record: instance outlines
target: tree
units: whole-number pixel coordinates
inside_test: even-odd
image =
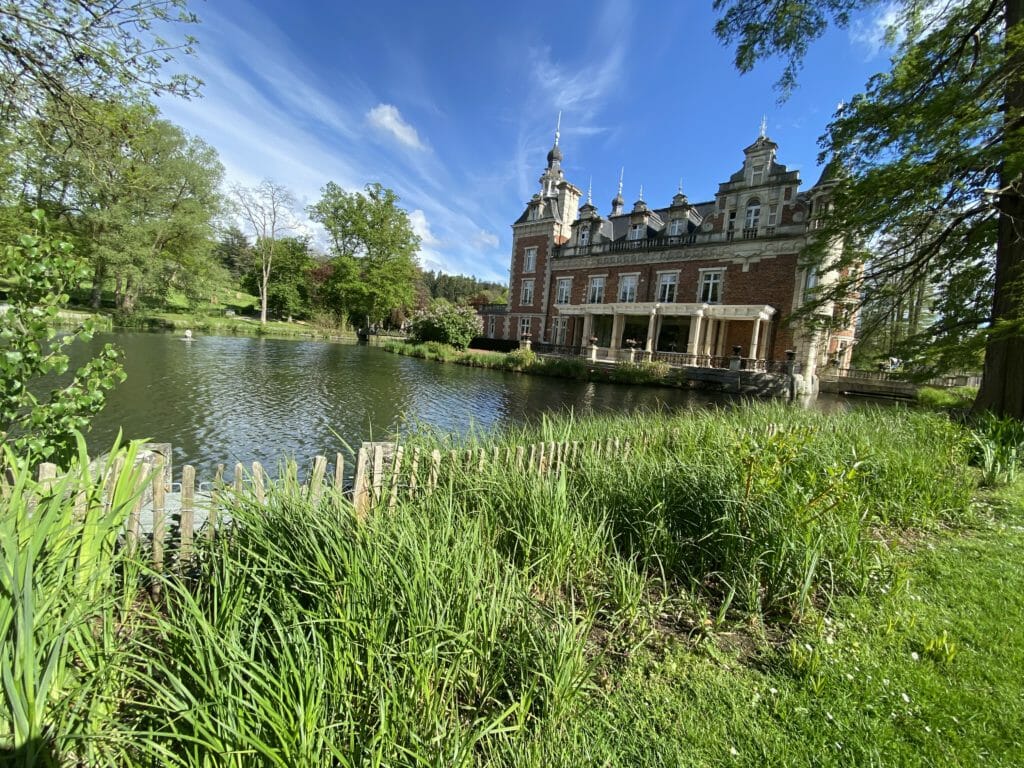
[[[276,242],[274,270],[276,275],[268,286],[267,307],[278,316],[307,316],[310,308],[309,295],[310,271],[313,266],[308,239],[297,237],[283,237]],[[247,290],[257,290],[262,276],[262,271],[259,264],[253,261],[243,283]],[[257,243],[254,251],[259,252],[261,243]]]
[[[444,299],[435,299],[425,308],[417,311],[412,318],[412,335],[418,342],[440,342],[460,349],[467,347],[474,337],[480,335],[482,328],[481,318],[472,308],[454,304]]]
[[[9,303],[0,314],[0,445],[11,445],[18,457],[30,463],[41,461],[66,462],[75,452],[75,431],[85,431],[90,418],[102,408],[106,392],[125,377],[119,363],[119,353],[109,344],[74,374],[69,382],[46,393],[41,392],[40,378],[64,376],[70,364],[65,349],[77,339],[88,339],[93,327],[87,323],[70,333],[58,335],[54,325],[57,314],[67,305],[69,291],[88,273],[87,265],[74,255],[72,244],[47,234],[44,212],[33,213],[37,232],[20,237],[18,244],[5,246],[2,257],[3,284]]]
[[[863,92],[839,109],[822,140],[823,156],[838,174],[833,206],[824,215],[820,233],[805,255],[809,261],[821,260],[825,247],[839,238],[872,251],[865,284],[886,282],[900,294],[923,282],[936,288],[935,319],[916,336],[917,343],[929,345],[939,366],[949,366],[977,345],[984,347],[984,377],[974,408],[1024,420],[1024,258],[1022,180],[1024,169],[1024,0],[970,0],[942,4],[900,0],[900,25],[905,34],[888,72],[873,76]],[[817,3],[764,3],[759,0],[715,0],[715,9],[722,12],[715,30],[723,41],[736,44],[736,66],[745,73],[763,58],[779,54],[788,62],[779,83],[784,95],[792,86],[809,43],[822,35],[829,23],[845,26],[853,12],[873,4],[873,0],[823,0]],[[825,301],[849,291],[856,276],[854,271],[821,294]]]
[[[214,250],[215,256],[219,262],[229,273],[235,281],[241,281],[248,271],[253,262],[253,254],[252,247],[246,236],[237,226],[232,224],[222,234]]]
[[[200,80],[188,74],[169,73],[168,66],[178,53],[192,54],[195,40],[189,36],[178,42],[170,42],[163,36],[174,24],[191,25],[199,20],[187,10],[186,0],[20,0],[0,4],[0,121],[11,125],[14,116],[40,107],[47,102],[67,105],[61,119],[65,121],[78,120],[90,102],[80,100],[83,96],[94,103],[129,94],[194,96]]]
[[[310,217],[324,226],[331,239],[332,267],[331,290],[341,308],[347,313],[354,325],[380,322],[389,317],[393,310],[407,308],[412,305],[417,274],[416,254],[420,241],[412,228],[407,212],[397,206],[399,199],[394,192],[377,183],[367,185],[364,192],[346,192],[333,181],[323,187],[321,200],[308,209]]]
[[[279,241],[285,233],[291,229],[291,212],[295,204],[293,196],[287,188],[268,179],[251,189],[235,185],[231,191],[240,216],[255,238],[254,253],[258,275],[256,283],[260,299],[261,312],[260,319],[264,325],[267,321],[267,316],[270,280],[274,269],[274,260],[277,253]]]
[[[44,208],[76,239],[78,252],[93,264],[93,306],[99,308],[101,292],[107,279],[114,282],[117,309],[130,312],[141,297],[165,298],[172,288],[195,297],[214,264],[211,253],[214,218],[223,208],[219,188],[223,171],[214,149],[161,118],[150,104],[111,102],[90,105],[90,121],[69,126],[48,119],[63,108],[53,103],[40,118],[26,122],[19,133],[22,142],[16,154],[18,160],[9,179],[10,201],[24,208]],[[38,141],[45,131],[46,141]]]

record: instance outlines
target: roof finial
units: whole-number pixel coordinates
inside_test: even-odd
[[[554,145],[558,146],[560,135],[560,124],[562,111],[560,110],[557,118],[555,135],[554,140]]]
[[[620,176],[618,184],[618,195],[621,196],[623,189],[624,167],[622,167],[620,171]]]
[[[592,175],[591,175],[588,186],[588,190],[587,203],[588,205],[592,204]]]
[[[767,122],[766,115],[763,115],[762,120],[760,126],[760,130],[759,134],[760,138],[766,138]]]
[[[643,186],[641,183],[640,187],[639,196],[639,200],[643,202],[644,198]]]
[[[677,194],[681,194],[683,193],[682,182],[682,178],[680,177],[677,189]]]

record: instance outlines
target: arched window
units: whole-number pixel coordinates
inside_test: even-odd
[[[751,228],[756,229],[759,224],[761,209],[759,198],[752,198],[748,201],[746,209],[744,228],[749,229]]]

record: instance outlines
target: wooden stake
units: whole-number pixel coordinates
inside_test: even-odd
[[[218,464],[216,470],[208,513],[205,535],[208,540],[213,540],[218,522],[219,507],[223,490],[223,484],[224,464]]]
[[[389,510],[393,510],[397,504],[400,474],[404,450],[404,446],[397,446],[394,455],[389,495]]]
[[[315,505],[319,505],[321,499],[323,487],[323,481],[326,474],[327,466],[327,460],[325,456],[318,455],[314,457],[313,467],[310,478],[309,485],[309,492],[311,501]]]
[[[190,558],[194,531],[195,489],[195,468],[191,465],[185,465],[182,470],[181,510],[180,515],[180,543],[179,554],[180,562]]]
[[[154,568],[158,574],[162,574],[164,566],[164,548],[166,533],[165,511],[166,507],[166,495],[164,473],[164,457],[157,455],[154,464],[154,474],[151,482],[153,511],[152,558]],[[152,593],[154,597],[158,596],[160,591],[160,583],[158,579],[153,585]]]
[[[262,465],[258,462],[253,462],[252,467],[252,482],[254,494],[259,504],[265,504],[265,477]]]
[[[358,450],[353,492],[353,502],[356,514],[360,518],[365,517],[369,507],[369,480],[367,476],[369,460],[368,451],[364,446]]]

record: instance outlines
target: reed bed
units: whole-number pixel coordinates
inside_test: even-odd
[[[565,729],[575,712],[600,705],[602,691],[635,654],[662,636],[686,637],[732,621],[761,631],[792,624],[838,595],[868,592],[888,580],[890,538],[908,528],[926,527],[962,516],[974,487],[966,468],[969,446],[963,430],[936,416],[895,411],[864,411],[828,416],[763,404],[714,412],[549,419],[534,427],[471,437],[464,444],[423,433],[408,438],[408,447],[499,450],[532,442],[631,440],[628,457],[586,456],[547,475],[510,471],[498,464],[450,466],[431,493],[400,497],[361,516],[341,493],[307,494],[290,473],[268,487],[263,504],[246,494],[226,498],[231,522],[210,539],[198,537],[194,555],[175,575],[156,575],[110,542],[125,508],[92,510],[107,543],[89,558],[89,593],[64,590],[81,578],[79,569],[56,567],[77,535],[71,486],[49,496],[54,519],[26,514],[28,493],[6,494],[0,520],[18,519],[18,537],[38,542],[46,568],[4,572],[0,654],[8,706],[0,715],[0,751],[32,757],[25,764],[242,766],[513,765]],[[25,613],[29,605],[44,606],[45,622]],[[149,598],[153,579],[160,581],[159,600]],[[21,471],[15,489],[32,484]]]

